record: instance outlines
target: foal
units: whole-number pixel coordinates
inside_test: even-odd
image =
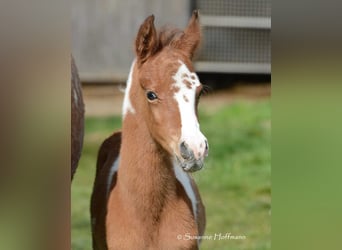
[[[191,59],[200,41],[200,28],[197,11],[194,12],[186,30],[164,30],[157,33],[154,26],[154,15],[148,17],[140,27],[135,44],[136,58],[131,66],[123,106],[123,124],[122,133],[117,132],[103,142],[99,152],[94,187],[91,204],[91,213],[93,244],[93,249],[198,249],[199,241],[194,237],[190,240],[183,235],[198,236],[203,235],[205,226],[205,211],[196,184],[188,173],[200,170],[203,166],[203,161],[208,152],[208,142],[200,130],[197,115],[197,106],[202,89],[202,85],[194,72]]]

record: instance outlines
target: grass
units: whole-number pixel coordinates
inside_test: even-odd
[[[206,207],[207,223],[205,235],[217,235],[216,240],[202,240],[201,249],[217,250],[222,249],[254,249],[258,250],[270,249],[270,234],[271,184],[270,119],[271,113],[269,100],[254,102],[246,102],[240,101],[221,108],[214,112],[200,112],[201,129],[208,139],[210,147],[209,155],[204,169],[194,174]],[[89,205],[95,170],[96,155],[100,144],[108,135],[121,126],[121,117],[109,117],[107,118],[86,118],[86,131],[82,158],[72,185],[72,250],[84,250],[91,249],[91,240],[89,216]],[[218,240],[218,234],[224,235],[229,232],[231,236],[245,236],[245,239],[224,239]]]

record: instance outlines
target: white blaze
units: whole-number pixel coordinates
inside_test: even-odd
[[[134,60],[131,66],[129,74],[126,85],[126,87],[123,104],[123,116],[124,118],[127,112],[135,113],[135,110],[131,103],[130,98],[130,91],[132,83],[132,79],[133,71],[135,63],[135,60]]]
[[[175,81],[173,86],[179,89],[174,95],[174,97],[178,103],[181,120],[181,141],[185,141],[195,153],[195,157],[197,158],[200,152],[201,156],[204,151],[206,138],[204,136],[201,132],[195,111],[196,88],[201,85],[199,80],[197,76],[194,72],[190,72],[186,65],[181,61],[179,61],[181,65],[176,73],[173,77]],[[188,84],[184,83],[188,81]]]

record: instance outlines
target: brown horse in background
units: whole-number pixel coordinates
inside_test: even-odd
[[[71,180],[72,180],[77,167],[81,155],[83,142],[84,132],[84,106],[83,99],[82,95],[81,82],[78,75],[78,71],[73,57],[71,55]]]

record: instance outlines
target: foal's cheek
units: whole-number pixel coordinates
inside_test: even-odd
[[[162,113],[158,107],[154,106],[152,107],[151,108],[152,116],[152,120],[153,126],[161,126],[162,124],[163,116],[162,118]]]
[[[166,141],[170,140],[167,138],[173,131],[172,122],[173,124],[171,117],[168,116],[168,112],[165,111],[165,108],[164,108],[160,106],[156,107],[153,107],[152,112],[153,120],[151,125],[153,130],[155,134],[161,140]]]

